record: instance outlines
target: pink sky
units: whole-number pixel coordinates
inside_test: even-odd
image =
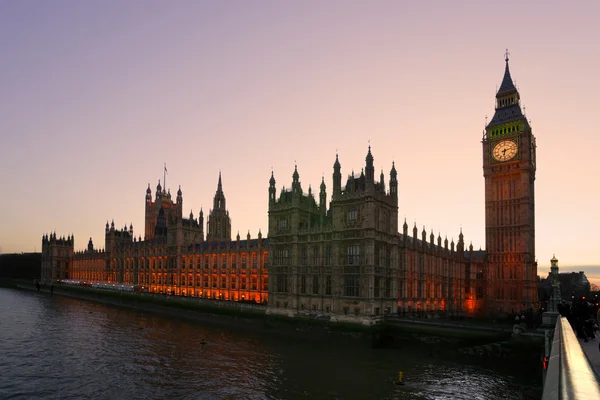
[[[297,2],[99,1],[62,1],[53,2],[17,1],[0,3],[0,171],[2,184],[0,246],[3,253],[40,250],[42,233],[56,231],[58,235],[75,234],[77,250],[85,247],[90,236],[103,248],[105,222],[113,219],[118,227],[133,223],[136,234],[143,234],[144,198],[148,182],[154,191],[166,162],[169,172],[167,184],[173,194],[182,186],[185,214],[210,209],[220,169],[234,234],[267,232],[268,180],[273,167],[278,189],[290,186],[296,161],[303,187],[317,189],[323,175],[330,195],[332,168],[337,149],[344,175],[361,171],[370,139],[377,175],[383,167],[387,182],[393,160],[398,170],[400,219],[456,240],[461,226],[467,240],[477,249],[484,246],[484,201],[481,139],[486,117],[493,116],[495,91],[503,76],[505,48],[509,48],[511,71],[537,139],[536,222],[536,251],[542,277],[554,253],[562,266],[600,265],[597,236],[600,163],[597,158],[600,136],[594,122],[600,90],[599,2],[579,2],[577,8],[566,2],[490,2],[309,1]]]

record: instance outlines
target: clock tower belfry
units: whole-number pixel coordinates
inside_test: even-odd
[[[506,63],[504,77],[496,95],[495,114],[485,129],[482,143],[485,190],[486,257],[487,261],[485,308],[492,313],[516,313],[537,304],[537,265],[535,257],[535,209],[534,194],[536,142],[529,123],[520,106],[520,95],[511,78],[509,67],[508,51],[505,58]]]

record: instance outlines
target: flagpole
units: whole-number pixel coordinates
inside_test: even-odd
[[[166,174],[167,170],[166,167],[166,163],[164,163],[164,178],[163,182],[164,186],[164,190],[165,194],[167,190],[166,181]]]

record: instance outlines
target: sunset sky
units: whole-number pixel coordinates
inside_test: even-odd
[[[399,221],[456,240],[462,226],[466,242],[485,248],[484,191],[481,138],[487,117],[493,117],[495,94],[504,74],[504,50],[510,51],[510,68],[537,141],[536,218],[536,255],[542,277],[554,253],[562,266],[585,270],[589,277],[600,282],[599,269],[578,266],[599,266],[600,134],[595,120],[599,111],[600,75],[600,1],[570,2],[352,1],[39,1],[0,1],[0,175],[3,193],[0,199],[0,247],[2,253],[40,251],[42,233],[75,234],[75,249],[83,249],[91,236],[97,247],[104,247],[104,224],[112,219],[119,228],[133,223],[135,235],[143,234],[145,192],[149,182],[153,193],[167,163],[167,185],[174,197],[181,184],[185,215],[210,210],[220,170],[234,234],[267,234],[268,182],[273,169],[278,191],[291,185],[295,162],[303,188],[317,190],[323,175],[330,196],[336,150],[345,176],[362,169],[370,140],[377,176],[383,168],[388,183],[392,160],[398,169]]]

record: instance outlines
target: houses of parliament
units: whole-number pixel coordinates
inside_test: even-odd
[[[316,194],[303,189],[297,167],[293,171],[290,189],[278,190],[273,172],[268,183],[268,231],[266,237],[232,237],[230,219],[220,173],[212,207],[208,214],[205,233],[204,214],[184,216],[181,187],[173,201],[170,192],[158,184],[153,195],[149,185],[145,192],[145,231],[136,238],[132,225],[119,228],[107,222],[103,250],[96,249],[91,238],[85,251],[74,251],[74,237],[60,238],[54,233],[42,237],[42,281],[65,279],[137,285],[150,292],[228,301],[239,301],[263,304],[268,314],[327,316],[338,321],[366,323],[379,315],[394,313],[434,313],[448,315],[499,315],[518,312],[537,304],[537,267],[535,255],[534,185],[536,168],[536,142],[530,126],[521,109],[519,93],[512,80],[507,55],[504,76],[496,95],[495,114],[486,126],[482,141],[482,162],[485,187],[485,250],[474,251],[472,245],[467,246],[461,230],[456,243],[426,230],[398,219],[398,179],[394,163],[376,179],[374,156],[369,145],[361,173],[343,179],[341,158],[335,155],[329,201],[324,177]]]

